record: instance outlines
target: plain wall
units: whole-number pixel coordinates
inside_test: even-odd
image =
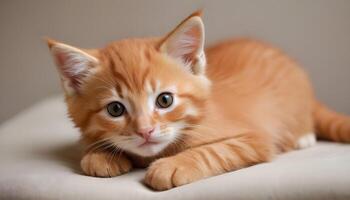
[[[54,65],[42,37],[47,36],[81,47],[102,47],[110,41],[128,37],[134,37],[157,36],[165,34],[184,18],[197,9],[204,8],[204,21],[206,28],[206,39],[209,44],[228,37],[251,36],[268,41],[281,48],[302,64],[311,77],[318,97],[336,110],[350,114],[350,0],[305,0],[301,1],[291,0],[220,1],[216,0],[199,1],[179,0],[168,1],[160,0],[130,0],[126,1],[108,0],[73,0],[59,0],[55,1],[41,0],[26,1],[12,0],[1,0],[0,5],[0,56],[1,60],[0,73],[0,122],[14,115],[18,112],[45,97],[61,92],[59,81]]]

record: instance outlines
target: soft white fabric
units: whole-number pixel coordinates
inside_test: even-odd
[[[79,135],[77,130],[73,128],[72,123],[67,119],[65,106],[62,98],[55,97],[44,101],[23,112],[0,126],[0,199],[85,199],[158,199],[162,200],[169,199],[300,199],[350,199],[350,145],[325,142],[320,142],[314,147],[285,154],[270,163],[262,164],[203,180],[163,192],[155,192],[146,187],[141,183],[146,170],[137,170],[123,176],[112,178],[96,178],[82,175],[79,166],[79,146],[77,142]]]

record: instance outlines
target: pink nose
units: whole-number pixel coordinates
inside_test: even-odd
[[[154,132],[154,128],[151,127],[147,128],[140,129],[135,133],[138,135],[142,137],[146,140],[148,140],[153,132]]]

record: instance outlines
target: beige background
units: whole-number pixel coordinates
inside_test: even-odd
[[[100,0],[102,1],[70,0],[51,1],[45,0],[27,1],[1,0],[0,5],[0,106],[0,122],[5,120],[44,97],[61,92],[58,77],[47,48],[41,38],[47,36],[81,47],[102,47],[108,42],[121,38],[149,36],[164,34],[190,13],[199,8],[204,8],[207,42],[211,43],[228,37],[251,36],[269,41],[283,49],[305,66],[311,77],[316,89],[318,97],[336,110],[350,114],[350,0],[306,0],[300,1],[294,0],[216,1],[209,0],[205,1],[165,1],[161,0],[151,1],[144,0],[134,1]]]

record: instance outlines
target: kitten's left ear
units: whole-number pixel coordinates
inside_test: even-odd
[[[204,26],[201,17],[201,12],[195,12],[178,25],[173,31],[168,34],[162,42],[160,46],[160,51],[179,61],[186,67],[195,75],[203,75],[205,72],[206,60],[204,52]]]
[[[98,64],[98,60],[95,56],[91,55],[94,52],[87,53],[87,52],[72,46],[55,41],[51,39],[47,39],[48,45],[57,67],[60,75],[64,91],[69,96],[82,93],[83,87],[85,82],[96,70]]]

